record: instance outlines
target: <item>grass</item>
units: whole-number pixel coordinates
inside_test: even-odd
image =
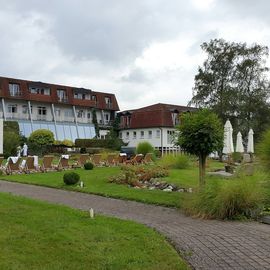
[[[177,253],[167,242],[165,238],[153,230],[137,223],[97,215],[93,220],[89,218],[87,213],[62,206],[58,206],[7,194],[0,193],[0,244],[1,248],[0,257],[0,269],[11,269],[30,270],[34,269],[47,270],[76,269],[111,270],[115,269],[136,270],[140,269],[149,270],[165,270],[190,269],[184,261],[180,259]]]
[[[156,204],[180,208],[182,200],[191,194],[176,192],[166,192],[159,190],[136,189],[123,185],[108,183],[108,179],[109,177],[120,173],[120,167],[95,167],[92,171],[88,171],[81,169],[76,170],[80,175],[86,187],[82,188],[75,186],[66,186],[63,182],[63,174],[66,172],[55,172],[15,175],[1,176],[1,179],[18,182],[38,185],[42,185],[57,188],[73,190],[101,195],[103,196],[140,201],[140,202]],[[163,179],[170,183],[178,184],[181,187],[189,187],[196,188],[198,184],[198,169],[195,165],[189,168],[180,170],[178,169],[170,169],[170,176]],[[219,162],[211,162],[209,165],[210,169],[217,168],[221,166]]]

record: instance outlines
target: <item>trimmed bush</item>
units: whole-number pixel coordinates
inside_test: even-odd
[[[93,163],[89,162],[86,162],[84,165],[84,169],[87,170],[92,170],[94,167]]]
[[[146,155],[148,153],[154,153],[154,148],[149,142],[145,141],[143,142],[142,142],[137,145],[136,152],[137,154],[141,154]]]
[[[30,134],[29,138],[29,142],[39,145],[50,145],[54,143],[54,134],[50,130],[44,129],[38,129]]]
[[[74,172],[66,172],[63,176],[63,180],[66,185],[73,185],[79,182],[80,178],[80,175]]]

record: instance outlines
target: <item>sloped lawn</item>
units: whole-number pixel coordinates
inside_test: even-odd
[[[186,263],[182,261],[176,252],[167,242],[163,236],[144,226],[133,222],[100,216],[90,219],[87,213],[62,206],[58,206],[11,195],[0,193],[0,269],[41,270],[81,269],[94,270],[122,270],[136,270],[140,269],[149,270],[164,270],[189,269]]]

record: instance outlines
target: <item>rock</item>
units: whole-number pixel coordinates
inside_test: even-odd
[[[172,189],[166,188],[164,189],[163,190],[163,191],[168,192],[172,192]]]
[[[153,186],[149,187],[149,190],[152,190],[157,189]]]
[[[188,188],[188,192],[191,193],[193,192],[193,189],[192,188]]]
[[[182,188],[181,188],[177,191],[180,192],[184,192],[186,191]]]
[[[250,163],[251,162],[251,158],[250,154],[245,153],[244,155],[243,153],[243,163]]]

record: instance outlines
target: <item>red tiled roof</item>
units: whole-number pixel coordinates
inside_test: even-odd
[[[140,128],[161,127],[174,127],[172,116],[172,112],[179,113],[183,112],[196,110],[196,108],[184,106],[175,105],[171,104],[165,104],[159,103],[152,105],[148,106],[134,110],[121,112],[119,116],[127,117],[128,114],[130,114],[130,120],[129,125],[122,125],[122,128]]]
[[[32,81],[23,80],[11,78],[4,77],[0,77],[0,97],[9,98],[14,98],[23,100],[38,101],[53,103],[63,103],[58,101],[57,93],[57,89],[61,89],[66,90],[67,98],[66,104],[88,107],[92,107],[100,109],[110,110],[115,111],[119,111],[119,107],[115,95],[111,93],[98,92],[90,90],[91,89],[86,89],[75,87],[61,85]],[[46,86],[51,89],[51,93],[49,96],[38,94],[34,94],[29,92],[29,85],[40,86]],[[97,99],[97,102],[93,101],[94,100],[78,99],[74,98],[74,91],[81,91],[85,93],[88,92],[92,95],[95,95]],[[21,95],[14,97],[10,96],[9,89],[9,83],[16,83],[20,85]],[[109,97],[111,100],[111,106],[106,105],[105,101],[105,97]]]

